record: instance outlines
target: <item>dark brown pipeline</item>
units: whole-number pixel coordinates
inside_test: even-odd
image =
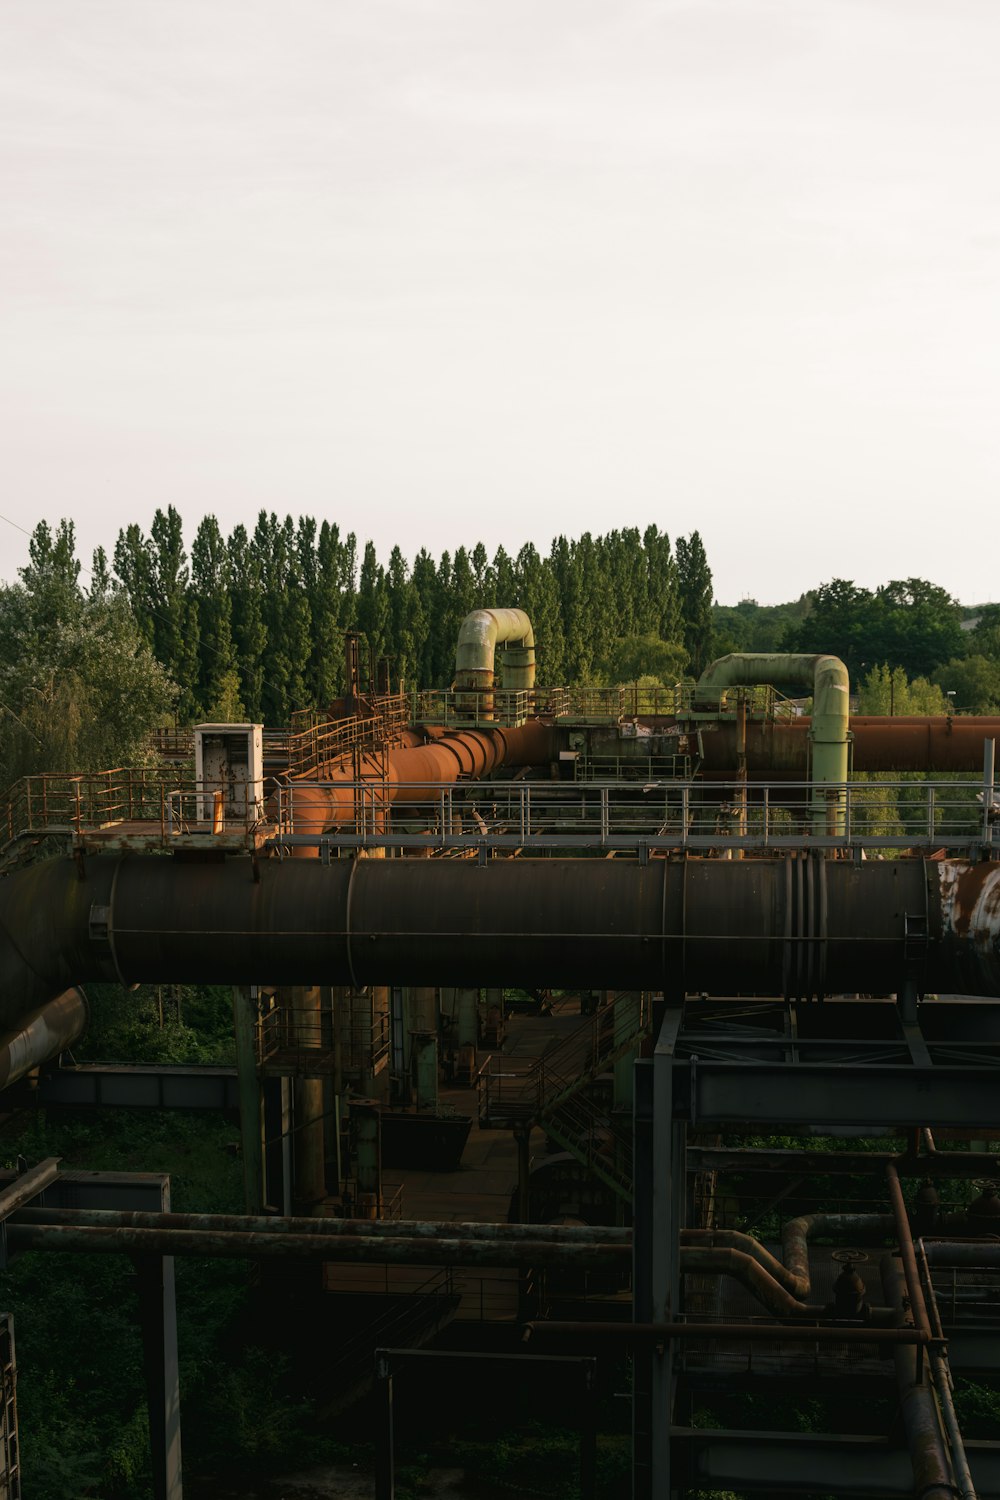
[[[852,767],[857,772],[885,771],[977,772],[983,769],[983,741],[989,738],[1000,739],[1000,716],[912,716],[900,717],[855,715],[850,720]],[[811,718],[805,717],[771,724],[749,723],[746,727],[747,774],[754,780],[806,780],[808,770]],[[732,778],[737,764],[737,727],[735,721],[721,720],[702,736],[703,771],[712,776]]]
[[[13,1029],[26,1012],[86,980],[207,983],[477,985],[487,973],[497,985],[699,990],[730,994],[736,974],[742,994],[825,993],[894,993],[914,960],[911,917],[926,917],[919,987],[950,994],[1000,995],[1000,864],[950,861],[820,862],[800,882],[794,860],[629,862],[604,860],[472,861],[267,859],[255,870],[247,857],[198,864],[156,856],[89,856],[81,872],[71,859],[49,859],[0,880],[0,1028]]]

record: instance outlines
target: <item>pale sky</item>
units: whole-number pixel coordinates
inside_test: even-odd
[[[671,535],[701,530],[720,600],[784,600],[837,575],[871,586],[896,576],[929,576],[967,603],[996,598],[1000,317],[1000,7],[995,0],[178,0],[0,0],[0,512],[21,525],[73,516],[83,553],[171,502],[183,513],[189,542],[203,513],[251,526],[260,507],[327,517],[388,551],[523,544],[654,521]],[[0,524],[2,577],[26,558],[25,538]]]

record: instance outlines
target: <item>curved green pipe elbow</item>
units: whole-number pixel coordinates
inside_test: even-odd
[[[695,704],[720,708],[726,689],[736,686],[798,686],[812,681],[814,702],[811,732],[813,748],[813,781],[817,783],[845,783],[848,778],[849,675],[845,664],[835,656],[823,654],[732,653],[712,663],[698,680],[694,692]]]
[[[531,690],[535,685],[534,635],[530,619],[524,610],[497,608],[472,611],[463,621],[459,631],[456,654],[456,689],[474,689],[492,686],[496,647],[504,645],[505,688],[510,691]]]

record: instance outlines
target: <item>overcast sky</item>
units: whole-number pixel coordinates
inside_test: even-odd
[[[1000,598],[997,557],[1000,186],[1000,7],[995,0],[252,0],[0,0],[0,512],[20,525],[73,516],[84,553],[171,502],[182,511],[189,539],[203,513],[251,525],[260,507],[328,517],[388,551],[505,545],[654,522],[672,535],[701,530],[721,601],[786,599],[836,575],[873,585],[895,576],[930,576],[966,602]],[[25,560],[24,536],[1,524],[3,577]]]

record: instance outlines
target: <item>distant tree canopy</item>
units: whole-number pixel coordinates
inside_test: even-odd
[[[676,556],[669,537],[655,525],[569,539],[559,535],[544,558],[530,542],[512,556],[500,547],[491,561],[483,544],[444,552],[437,561],[423,548],[410,565],[397,546],[383,565],[370,541],[359,551],[357,539],[330,522],[261,512],[252,533],[240,525],[225,539],[212,516],[201,521],[187,554],[180,515],[173,507],[156,512],[148,535],[132,524],[118,536],[108,587],[124,594],[145,639],[178,687],[180,719],[249,717],[272,724],[286,723],[297,708],[324,708],[344,687],[342,638],[346,630],[359,630],[374,657],[389,656],[393,681],[411,687],[447,687],[452,679],[459,624],[472,609],[498,605],[524,608],[533,621],[541,681],[550,684],[630,680],[647,674],[671,683],[683,674],[693,650],[702,658],[711,648],[712,578],[700,536],[678,539]]]
[[[811,594],[808,614],[788,626],[783,639],[783,650],[831,653],[844,660],[853,680],[875,665],[902,667],[909,677],[929,676],[942,664],[965,653],[965,633],[962,629],[960,605],[942,588],[921,578],[891,581],[872,592],[844,579],[834,579]]]
[[[110,558],[99,548],[88,571],[76,559],[72,523],[37,526],[19,583],[0,589],[0,774],[7,783],[28,770],[105,767],[138,759],[148,729],[172,712],[183,722],[243,718],[286,725],[295,709],[323,709],[344,689],[343,632],[359,631],[374,657],[388,656],[394,684],[446,688],[453,678],[455,642],[462,619],[475,607],[521,606],[533,620],[541,684],[672,683],[730,650],[828,652],[841,656],[872,703],[886,694],[895,713],[917,693],[927,705],[912,711],[1000,710],[1000,604],[963,612],[946,590],[923,579],[894,580],[873,591],[839,578],[786,604],[762,607],[750,598],[734,606],[714,605],[711,569],[698,531],[672,540],[655,525],[555,539],[544,557],[530,542],[511,555],[501,546],[491,560],[482,543],[433,556],[422,548],[410,564],[397,546],[383,564],[374,548],[330,522],[260,512],[252,531],[240,523],[225,537],[213,516],[204,517],[187,547],[180,513],[157,509],[147,533],[135,522],[120,532]]]
[[[89,593],[80,587],[72,524],[64,521],[54,534],[44,522],[37,527],[31,540],[28,565],[20,570],[21,582],[0,588],[0,781],[5,786],[30,771],[105,768],[142,761],[145,737],[171,707],[177,691],[137,624],[125,596],[112,589],[102,551],[95,560]]]

